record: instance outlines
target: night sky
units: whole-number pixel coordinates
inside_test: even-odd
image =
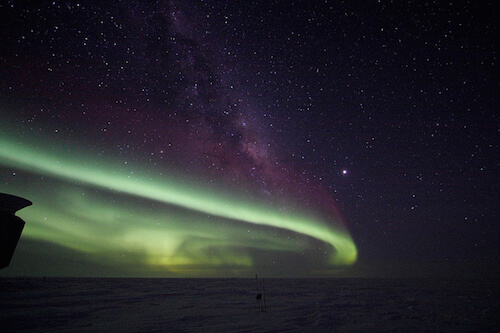
[[[185,1],[3,1],[0,5],[0,191],[25,197],[34,203],[18,213],[27,223],[10,267],[1,271],[1,275],[72,276],[248,277],[256,273],[275,277],[498,276],[499,246],[498,204],[499,132],[496,20],[499,14],[492,2],[392,1]]]

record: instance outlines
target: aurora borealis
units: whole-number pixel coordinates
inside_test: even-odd
[[[37,216],[48,215],[41,223],[34,222],[25,232],[26,236],[50,241],[80,251],[92,253],[122,251],[144,251],[145,263],[154,266],[163,266],[168,270],[177,270],[177,266],[230,265],[250,266],[252,262],[250,257],[234,251],[234,247],[245,247],[276,251],[308,252],[309,242],[304,236],[326,243],[330,264],[353,264],[356,259],[356,248],[348,233],[341,228],[336,229],[314,216],[285,211],[262,204],[255,204],[240,197],[238,201],[234,195],[212,192],[207,188],[169,178],[168,175],[154,175],[150,173],[132,172],[113,164],[106,165],[88,155],[76,156],[59,152],[54,154],[38,145],[36,149],[25,142],[11,142],[4,140],[0,161],[2,165],[46,176],[65,183],[74,190],[64,189],[61,200],[66,204],[57,208],[67,213],[60,214],[52,201],[23,215],[27,221],[37,221]],[[126,208],[123,201],[104,204],[85,198],[85,189],[79,195],[75,182],[96,191],[127,195],[133,198],[145,199],[179,207],[183,213],[171,213],[168,208],[163,207],[168,213],[162,213],[162,207],[154,208],[148,212],[143,211],[139,213]],[[258,228],[252,225],[259,225],[275,228],[274,236]],[[123,224],[123,220],[132,224],[123,231],[109,224]],[[288,242],[282,239],[291,235],[296,235],[296,241]],[[90,226],[95,223],[98,229],[104,228],[103,232],[97,232]],[[233,221],[228,226],[223,220]],[[67,221],[72,221],[71,226],[67,226]],[[206,253],[215,250],[217,254]],[[278,236],[283,230],[285,235]]]
[[[467,276],[495,271],[497,255],[498,133],[496,61],[496,20],[493,3],[390,2],[290,1],[91,1],[5,2],[0,7],[0,192],[25,197],[34,203],[18,213],[27,223],[10,267],[1,271],[0,275],[166,277],[250,277],[257,273],[270,277]]]

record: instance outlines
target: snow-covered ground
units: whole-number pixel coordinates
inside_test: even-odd
[[[408,330],[413,331],[500,331],[498,312],[500,299],[498,282],[491,280],[480,281],[466,280],[408,280],[386,279],[265,279],[267,312],[260,312],[256,298],[257,286],[255,279],[130,279],[0,278],[0,332],[19,331],[55,331],[150,332],[154,331],[169,332],[307,332]]]

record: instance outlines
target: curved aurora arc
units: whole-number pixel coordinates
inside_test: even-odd
[[[167,228],[152,231],[145,227],[137,226],[126,232],[108,232],[110,239],[99,245],[101,251],[116,252],[120,249],[136,249],[143,253],[143,264],[174,270],[176,266],[204,264],[213,267],[228,265],[252,266],[252,259],[241,251],[227,251],[227,248],[252,248],[299,252],[308,246],[298,242],[291,244],[284,239],[274,237],[268,232],[257,232],[258,245],[247,243],[243,237],[229,242],[223,233],[217,236],[210,222],[203,228],[203,220],[215,218],[232,221],[231,228],[249,232],[249,224],[275,228],[280,232],[301,234],[328,244],[328,261],[330,265],[351,265],[357,260],[357,249],[348,232],[341,226],[336,228],[309,214],[290,213],[258,203],[250,203],[246,200],[224,193],[214,193],[212,189],[178,180],[152,173],[138,174],[137,169],[131,172],[131,166],[103,162],[102,157],[77,155],[67,152],[36,148],[24,142],[3,137],[0,152],[0,165],[22,170],[68,183],[68,189],[78,183],[113,193],[130,195],[137,198],[165,204],[193,212],[200,223],[192,225],[179,238],[178,231]],[[31,223],[42,219],[33,208],[22,215],[32,227],[24,229],[26,237],[53,242],[91,255],[96,252],[92,240],[100,228],[73,228],[74,221],[69,225],[62,215],[53,211],[45,214],[54,221],[48,229],[43,223]],[[177,226],[183,222],[179,214],[159,211],[135,215],[118,203],[116,209],[98,202],[83,203],[81,198],[72,203],[84,211],[78,214],[85,214],[85,210],[93,210],[99,216],[83,217],[91,220],[102,219],[101,224],[111,224],[113,217],[128,211],[128,219],[153,219],[171,225],[178,221]],[[197,249],[190,248],[190,256],[182,256],[182,236],[196,238]],[[218,255],[214,257],[206,255],[204,259],[193,260],[193,252],[202,255],[207,248],[216,249]],[[225,249],[217,251],[217,247]]]

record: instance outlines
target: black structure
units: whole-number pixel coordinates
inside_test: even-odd
[[[28,206],[32,205],[32,202],[26,199],[12,195],[0,193],[0,269],[3,269],[9,265],[22,232],[25,224],[24,220],[14,215],[17,211]]]
[[[259,282],[258,275],[256,274],[257,289],[257,293],[256,300],[258,301],[259,307],[259,311],[262,312],[266,312],[267,310],[266,300],[265,295],[264,281],[261,279]]]

